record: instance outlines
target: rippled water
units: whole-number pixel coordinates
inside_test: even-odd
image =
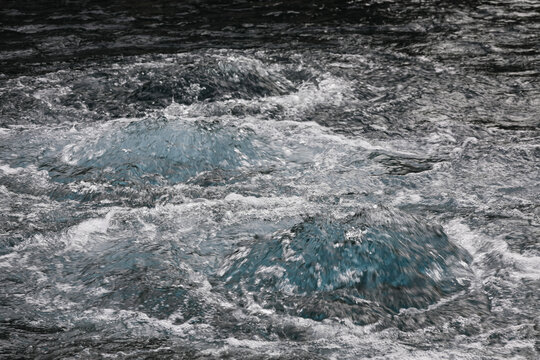
[[[0,13],[0,358],[307,358],[538,358],[540,350],[540,195],[540,4],[535,1],[364,1],[280,2],[226,1],[146,2],[54,1],[32,2],[7,0]]]

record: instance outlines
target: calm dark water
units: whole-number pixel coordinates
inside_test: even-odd
[[[160,1],[3,1],[0,8],[0,359],[173,358],[332,359],[385,358],[536,359],[540,351],[540,161],[540,3],[536,1]]]

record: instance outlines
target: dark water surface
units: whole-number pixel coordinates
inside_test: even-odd
[[[180,358],[329,359],[388,358],[537,359],[540,352],[540,2],[527,1],[20,1],[2,0],[0,8],[0,359]]]

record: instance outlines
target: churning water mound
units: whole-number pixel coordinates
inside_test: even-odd
[[[255,239],[252,244],[241,248],[228,257],[221,274],[228,287],[243,296],[251,296],[264,307],[286,312],[317,320],[332,317],[346,317],[358,322],[374,321],[382,314],[392,314],[409,307],[424,308],[443,297],[467,287],[471,273],[469,266],[471,258],[467,252],[450,242],[440,226],[424,224],[410,217],[385,211],[367,211],[342,219],[329,219],[321,217],[311,217],[287,230],[274,233],[270,239]]]
[[[118,184],[173,184],[185,181],[201,172],[210,171],[231,171],[246,163],[255,156],[249,140],[238,130],[230,130],[216,124],[206,124],[184,121],[170,122],[166,120],[143,119],[138,121],[133,121],[124,126],[108,126],[104,129],[93,129],[97,134],[82,137],[76,142],[46,154],[45,160],[40,164],[40,168],[48,171],[52,179],[58,182],[65,183],[82,180]]]

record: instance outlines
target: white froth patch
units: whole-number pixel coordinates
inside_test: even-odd
[[[0,268],[10,268],[14,267],[13,263],[11,262],[16,262],[20,259],[18,259],[19,255],[15,252],[13,252],[0,256]]]
[[[90,309],[79,315],[78,319],[85,321],[89,320],[94,323],[101,323],[106,326],[119,326],[123,329],[128,329],[132,332],[138,334],[148,336],[165,332],[178,337],[192,336],[198,333],[202,336],[212,330],[212,326],[207,324],[192,324],[188,321],[181,324],[175,324],[176,317],[170,317],[166,319],[159,319],[152,317],[145,313],[131,310],[119,310],[108,308],[101,309]]]
[[[99,193],[104,191],[107,189],[107,185],[91,183],[92,182],[82,181],[78,182],[69,183],[68,188],[74,192],[82,193],[84,194]],[[107,200],[102,200],[102,203],[107,203]]]
[[[415,192],[413,192],[409,190],[402,190],[398,192],[398,193],[394,195],[392,200],[392,204],[397,207],[397,206],[405,204],[415,204],[420,203],[423,199],[421,195]]]
[[[1,171],[6,175],[13,175],[17,174],[21,172],[22,168],[13,168],[7,165],[3,164],[1,165],[0,166],[0,171]]]
[[[274,95],[251,99],[234,99],[215,101],[209,103],[201,102],[197,102],[187,105],[180,104],[173,102],[162,112],[168,120],[179,119],[190,122],[197,121],[204,121],[208,115],[221,116],[229,114],[231,109],[236,106],[240,106],[249,109],[255,109],[263,114],[274,113],[278,113],[282,117],[293,119],[301,116],[308,111],[310,111],[321,105],[329,105],[338,106],[349,100],[349,94],[352,94],[353,84],[343,79],[334,77],[328,74],[323,74],[317,84],[309,83],[302,84],[296,92],[283,95]],[[267,75],[265,69],[262,65],[257,67],[257,71],[263,75]],[[251,61],[259,61],[254,59],[248,59]]]
[[[43,186],[49,178],[47,171],[43,170],[39,170],[36,166],[32,164],[25,167],[18,167],[14,168],[6,164],[2,164],[0,167],[0,172],[5,175],[12,176],[30,176],[34,178],[36,183]]]
[[[273,343],[268,341],[258,340],[250,340],[244,339],[240,340],[232,337],[230,337],[225,340],[227,344],[228,344],[236,348],[239,347],[243,347],[251,349],[258,349],[263,348],[266,350],[273,345]],[[270,355],[272,354],[267,354]]]
[[[483,234],[471,230],[468,226],[457,219],[451,221],[445,226],[445,230],[451,240],[467,250],[473,256],[475,260],[473,264],[476,268],[482,257],[494,252],[501,255],[505,261],[512,265],[515,270],[510,274],[518,279],[523,279],[540,280],[540,256],[527,256],[513,252],[509,249],[508,245],[504,240],[497,238],[491,238]]]
[[[354,239],[355,241],[362,242],[362,240],[363,236],[367,233],[367,229],[362,230],[361,228],[352,228],[345,233],[345,238],[348,240]],[[334,247],[338,247],[344,245],[340,243],[335,243]]]
[[[112,210],[106,214],[104,218],[97,218],[86,220],[68,230],[64,240],[69,250],[86,251],[91,244],[97,239],[95,238],[106,234],[111,224],[111,220],[116,211]]]
[[[335,280],[337,284],[328,284],[325,286],[325,290],[330,291],[334,290],[334,289],[344,285],[358,283],[362,280],[363,271],[359,271],[355,269],[348,269],[344,272],[339,274]],[[319,288],[321,286],[318,284]]]
[[[261,207],[265,208],[268,207],[283,206],[284,201],[288,204],[295,204],[302,203],[303,199],[297,196],[287,197],[263,197],[245,196],[235,193],[230,193],[223,199],[227,202],[237,202],[250,206],[258,208]]]
[[[278,277],[283,277],[286,271],[283,267],[276,265],[272,265],[274,266],[261,266],[257,269],[256,274],[266,274]]]
[[[352,84],[343,80],[327,75],[325,75],[321,81],[316,85],[310,84],[301,86],[297,92],[282,96],[274,96],[266,97],[261,105],[263,109],[269,106],[279,106],[283,107],[286,116],[295,116],[300,112],[304,112],[312,109],[321,104],[331,104],[337,106],[342,104],[347,98],[347,94],[352,93]]]

